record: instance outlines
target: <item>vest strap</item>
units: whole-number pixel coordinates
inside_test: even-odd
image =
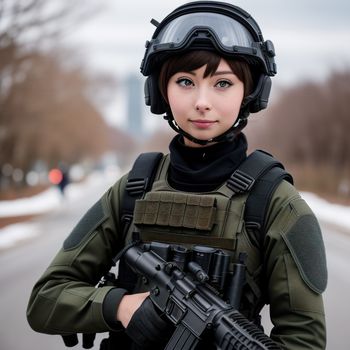
[[[133,215],[135,200],[142,197],[145,192],[149,191],[152,185],[158,165],[163,156],[163,154],[159,152],[140,153],[129,173],[122,201],[122,224],[124,236],[128,230],[133,217]]]
[[[247,192],[252,188],[255,183],[257,179],[267,172],[272,168],[277,166],[283,169],[283,165],[270,155],[263,151],[259,150],[250,154],[242,164],[233,173],[225,185],[232,190],[234,195]]]
[[[159,152],[149,152],[140,154],[133,166],[129,174],[126,186],[126,192],[131,196],[140,196],[145,192],[149,190],[153,183],[155,173],[158,164],[160,160],[163,156],[163,154]]]

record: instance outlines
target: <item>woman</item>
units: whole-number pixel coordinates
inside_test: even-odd
[[[230,4],[212,1],[199,1],[180,6],[159,23],[151,41],[147,43],[141,71],[147,78],[145,87],[146,103],[154,114],[165,114],[169,124],[179,134],[169,143],[170,154],[162,158],[151,190],[136,205],[132,224],[126,227],[122,222],[123,196],[127,182],[126,174],[88,211],[65,241],[63,247],[47,270],[34,287],[28,307],[28,321],[34,330],[52,334],[90,333],[113,331],[115,343],[108,345],[123,348],[164,348],[173,330],[172,326],[160,315],[148,297],[149,293],[124,283],[130,273],[121,267],[117,285],[94,288],[101,276],[107,273],[111,266],[113,257],[131,240],[131,233],[136,228],[144,238],[156,231],[160,241],[168,241],[176,235],[176,243],[181,244],[186,234],[197,238],[196,244],[206,245],[206,237],[217,237],[228,243],[226,248],[234,262],[242,252],[247,254],[247,282],[244,287],[239,309],[248,319],[257,323],[260,310],[264,304],[270,304],[270,315],[274,325],[270,337],[284,349],[325,349],[326,336],[322,294],[326,286],[327,274],[324,250],[320,228],[314,215],[292,185],[286,181],[280,182],[268,204],[265,236],[260,240],[243,215],[247,194],[229,192],[228,180],[247,158],[247,142],[242,130],[246,125],[249,113],[258,111],[266,107],[271,85],[270,77],[276,73],[273,43],[264,40],[257,24],[246,12]],[[164,215],[164,208],[174,208],[182,202],[184,213],[202,210],[199,203],[209,199],[213,220],[205,227],[198,227],[180,217],[174,222],[173,212]],[[149,222],[141,207],[154,214],[155,220]],[[205,343],[200,348],[210,348]]]

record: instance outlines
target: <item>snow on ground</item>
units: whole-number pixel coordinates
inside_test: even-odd
[[[61,195],[56,188],[51,188],[44,192],[33,197],[8,201],[0,201],[0,217],[4,217],[24,215],[41,214],[60,208],[62,200]],[[337,225],[350,232],[350,207],[332,204],[322,199],[311,193],[304,192],[300,195],[305,199],[320,221]],[[11,247],[20,241],[34,236],[39,233],[38,225],[34,220],[29,222],[10,225],[0,229],[0,249]],[[115,180],[116,176],[115,172],[108,174],[94,173],[84,182],[77,184],[72,184],[67,187],[66,196],[66,200],[74,202],[84,193],[84,189],[88,186],[95,185],[102,181],[106,182],[106,176]]]
[[[35,196],[16,200],[0,201],[0,217],[11,217],[27,215],[45,214],[62,208],[63,203],[73,203],[83,196],[85,189],[91,186],[97,186],[102,183],[106,185],[106,189],[111,184],[120,176],[120,171],[114,168],[110,168],[103,172],[99,172],[93,173],[84,181],[80,183],[69,184],[66,188],[64,201],[58,188],[53,187]],[[32,221],[18,223],[6,226],[0,230],[0,250],[11,247],[19,243],[19,242],[38,235],[40,231],[38,222]]]
[[[350,206],[346,206],[330,203],[312,193],[304,192],[301,195],[309,205],[319,219],[321,221],[332,224],[342,228],[350,233]]]
[[[0,217],[9,217],[25,215],[32,215],[45,213],[51,211],[60,207],[62,200],[62,196],[57,187],[52,187],[35,196],[14,200],[0,201]],[[78,199],[87,187],[96,185],[101,182],[108,183],[110,178],[114,180],[117,178],[116,171],[106,173],[104,172],[98,172],[91,174],[84,182],[67,185],[65,192],[65,200],[72,201]]]

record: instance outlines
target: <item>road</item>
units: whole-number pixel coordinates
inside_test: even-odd
[[[0,252],[0,283],[1,287],[0,310],[0,350],[21,350],[48,349],[52,350],[65,349],[60,336],[50,336],[36,333],[31,330],[26,321],[25,313],[30,292],[33,285],[47,266],[67,235],[74,226],[80,216],[91,206],[104,191],[104,185],[99,185],[87,189],[80,198],[63,204],[62,208],[41,218],[35,222],[41,234],[10,249]],[[348,278],[350,269],[350,232],[342,232],[334,228],[321,223],[327,252],[329,276],[329,282],[327,290],[324,296],[327,317],[328,333],[328,345],[326,349],[349,350],[348,337],[349,329],[348,322],[350,311],[348,297],[350,293],[350,279]],[[72,349],[81,350],[80,345]]]
[[[0,308],[0,350],[29,350],[40,349],[61,350],[65,348],[61,337],[35,333],[28,325],[26,319],[26,309],[31,289],[36,281],[44,271],[62,244],[65,238],[88,208],[95,203],[108,187],[108,184],[98,183],[89,186],[71,200],[63,200],[61,208],[32,222],[41,234],[27,241],[22,242],[15,247],[5,251],[0,251],[0,283],[1,287]],[[83,349],[82,346],[75,346],[75,350]]]

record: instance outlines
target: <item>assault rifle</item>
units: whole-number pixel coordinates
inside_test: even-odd
[[[201,340],[209,335],[217,349],[224,350],[277,350],[281,348],[276,344],[254,324],[250,322],[231,305],[220,298],[219,293],[207,283],[207,275],[198,264],[189,264],[188,272],[182,271],[176,263],[165,261],[146,244],[138,244],[126,249],[124,259],[134,272],[142,276],[142,280],[147,286],[150,292],[150,297],[155,306],[176,326],[174,333],[166,346],[165,350],[188,350],[195,349]]]

